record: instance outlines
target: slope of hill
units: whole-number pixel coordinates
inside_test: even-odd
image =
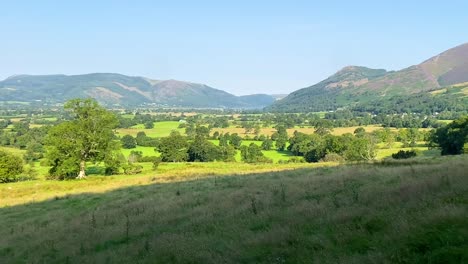
[[[420,93],[425,93],[448,86],[468,81],[468,43],[448,50],[419,64],[399,71],[391,72],[387,72],[384,70],[374,70],[367,68],[354,66],[346,67],[322,82],[306,88],[301,89],[276,102],[266,109],[272,111],[284,111],[288,112],[303,111],[326,111],[381,99],[385,97],[399,95],[408,95]]]
[[[341,105],[340,101],[343,101],[342,95],[343,90],[350,89],[354,87],[362,85],[387,74],[387,71],[380,69],[372,69],[364,67],[354,66],[349,66],[344,68],[328,78],[312,86],[298,90],[279,100],[267,108],[268,111],[283,111],[287,112],[316,111],[323,111],[335,109],[337,106]]]
[[[95,73],[82,75],[45,75],[41,76],[25,75],[17,75],[0,82],[0,101],[41,101],[47,103],[63,102],[69,99],[79,97],[92,97],[105,104],[114,105],[131,105],[136,106],[146,104],[152,104],[171,107],[236,108],[262,108],[276,101],[274,97],[267,95],[256,95],[239,97],[203,84],[199,84],[174,80],[154,80],[111,73]]]
[[[468,263],[468,225],[468,178],[466,174],[468,164],[466,155],[435,159],[411,160],[384,164],[358,165],[305,169],[238,176],[202,175],[196,174],[179,179],[175,172],[171,175],[140,175],[108,177],[93,176],[86,180],[61,182],[49,181],[39,184],[32,182],[11,183],[0,187],[0,197],[14,198],[29,195],[26,203],[13,205],[0,201],[0,263]],[[94,185],[113,185],[113,191],[90,191]],[[71,188],[82,187],[81,194],[69,194]],[[46,194],[51,198],[45,201],[34,200]],[[135,186],[124,186],[132,180]]]

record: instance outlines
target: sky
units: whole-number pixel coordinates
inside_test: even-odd
[[[79,74],[97,72],[112,72],[155,79],[173,79],[201,83],[239,95],[258,93],[279,94],[288,93],[321,81],[345,66],[354,65],[397,70],[419,63],[443,51],[468,41],[468,1],[333,1],[274,1],[242,1],[186,1],[104,0],[98,1],[0,0],[0,79],[17,74]]]

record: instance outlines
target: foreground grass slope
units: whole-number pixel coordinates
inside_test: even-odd
[[[46,201],[0,208],[0,263],[391,263],[463,263],[468,261],[468,157],[458,157],[418,160],[368,165],[352,165],[336,167],[312,168],[238,176],[210,177],[190,181],[133,186],[107,192],[69,195]]]

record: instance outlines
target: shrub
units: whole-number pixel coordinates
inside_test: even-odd
[[[325,155],[325,157],[320,161],[327,162],[344,162],[345,160],[342,156],[336,153],[329,153]]]
[[[290,159],[285,162],[288,163],[305,163],[305,162],[304,158],[300,157],[291,157]]]
[[[392,154],[392,158],[395,159],[406,159],[410,158],[418,156],[417,155],[417,153],[413,150],[403,151],[405,150],[400,150],[399,152]]]
[[[161,158],[157,156],[142,156],[137,159],[138,162],[148,162],[155,163],[153,162],[157,161],[161,162]]]
[[[155,159],[152,161],[153,165],[152,167],[153,171],[156,171],[158,169],[159,165],[161,162],[161,158],[157,157],[159,159]]]
[[[127,174],[132,175],[141,173],[143,168],[141,165],[136,165],[132,163],[128,163],[127,165],[123,166],[124,173]]]

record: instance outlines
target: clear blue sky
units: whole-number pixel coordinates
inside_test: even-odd
[[[240,1],[137,1],[90,1],[6,0],[0,2],[0,80],[14,74],[77,74],[95,72],[114,72],[160,79],[175,79],[202,83],[237,94],[266,93],[286,93],[316,83],[347,65],[358,65],[396,70],[418,63],[447,49],[468,41],[468,1]]]

